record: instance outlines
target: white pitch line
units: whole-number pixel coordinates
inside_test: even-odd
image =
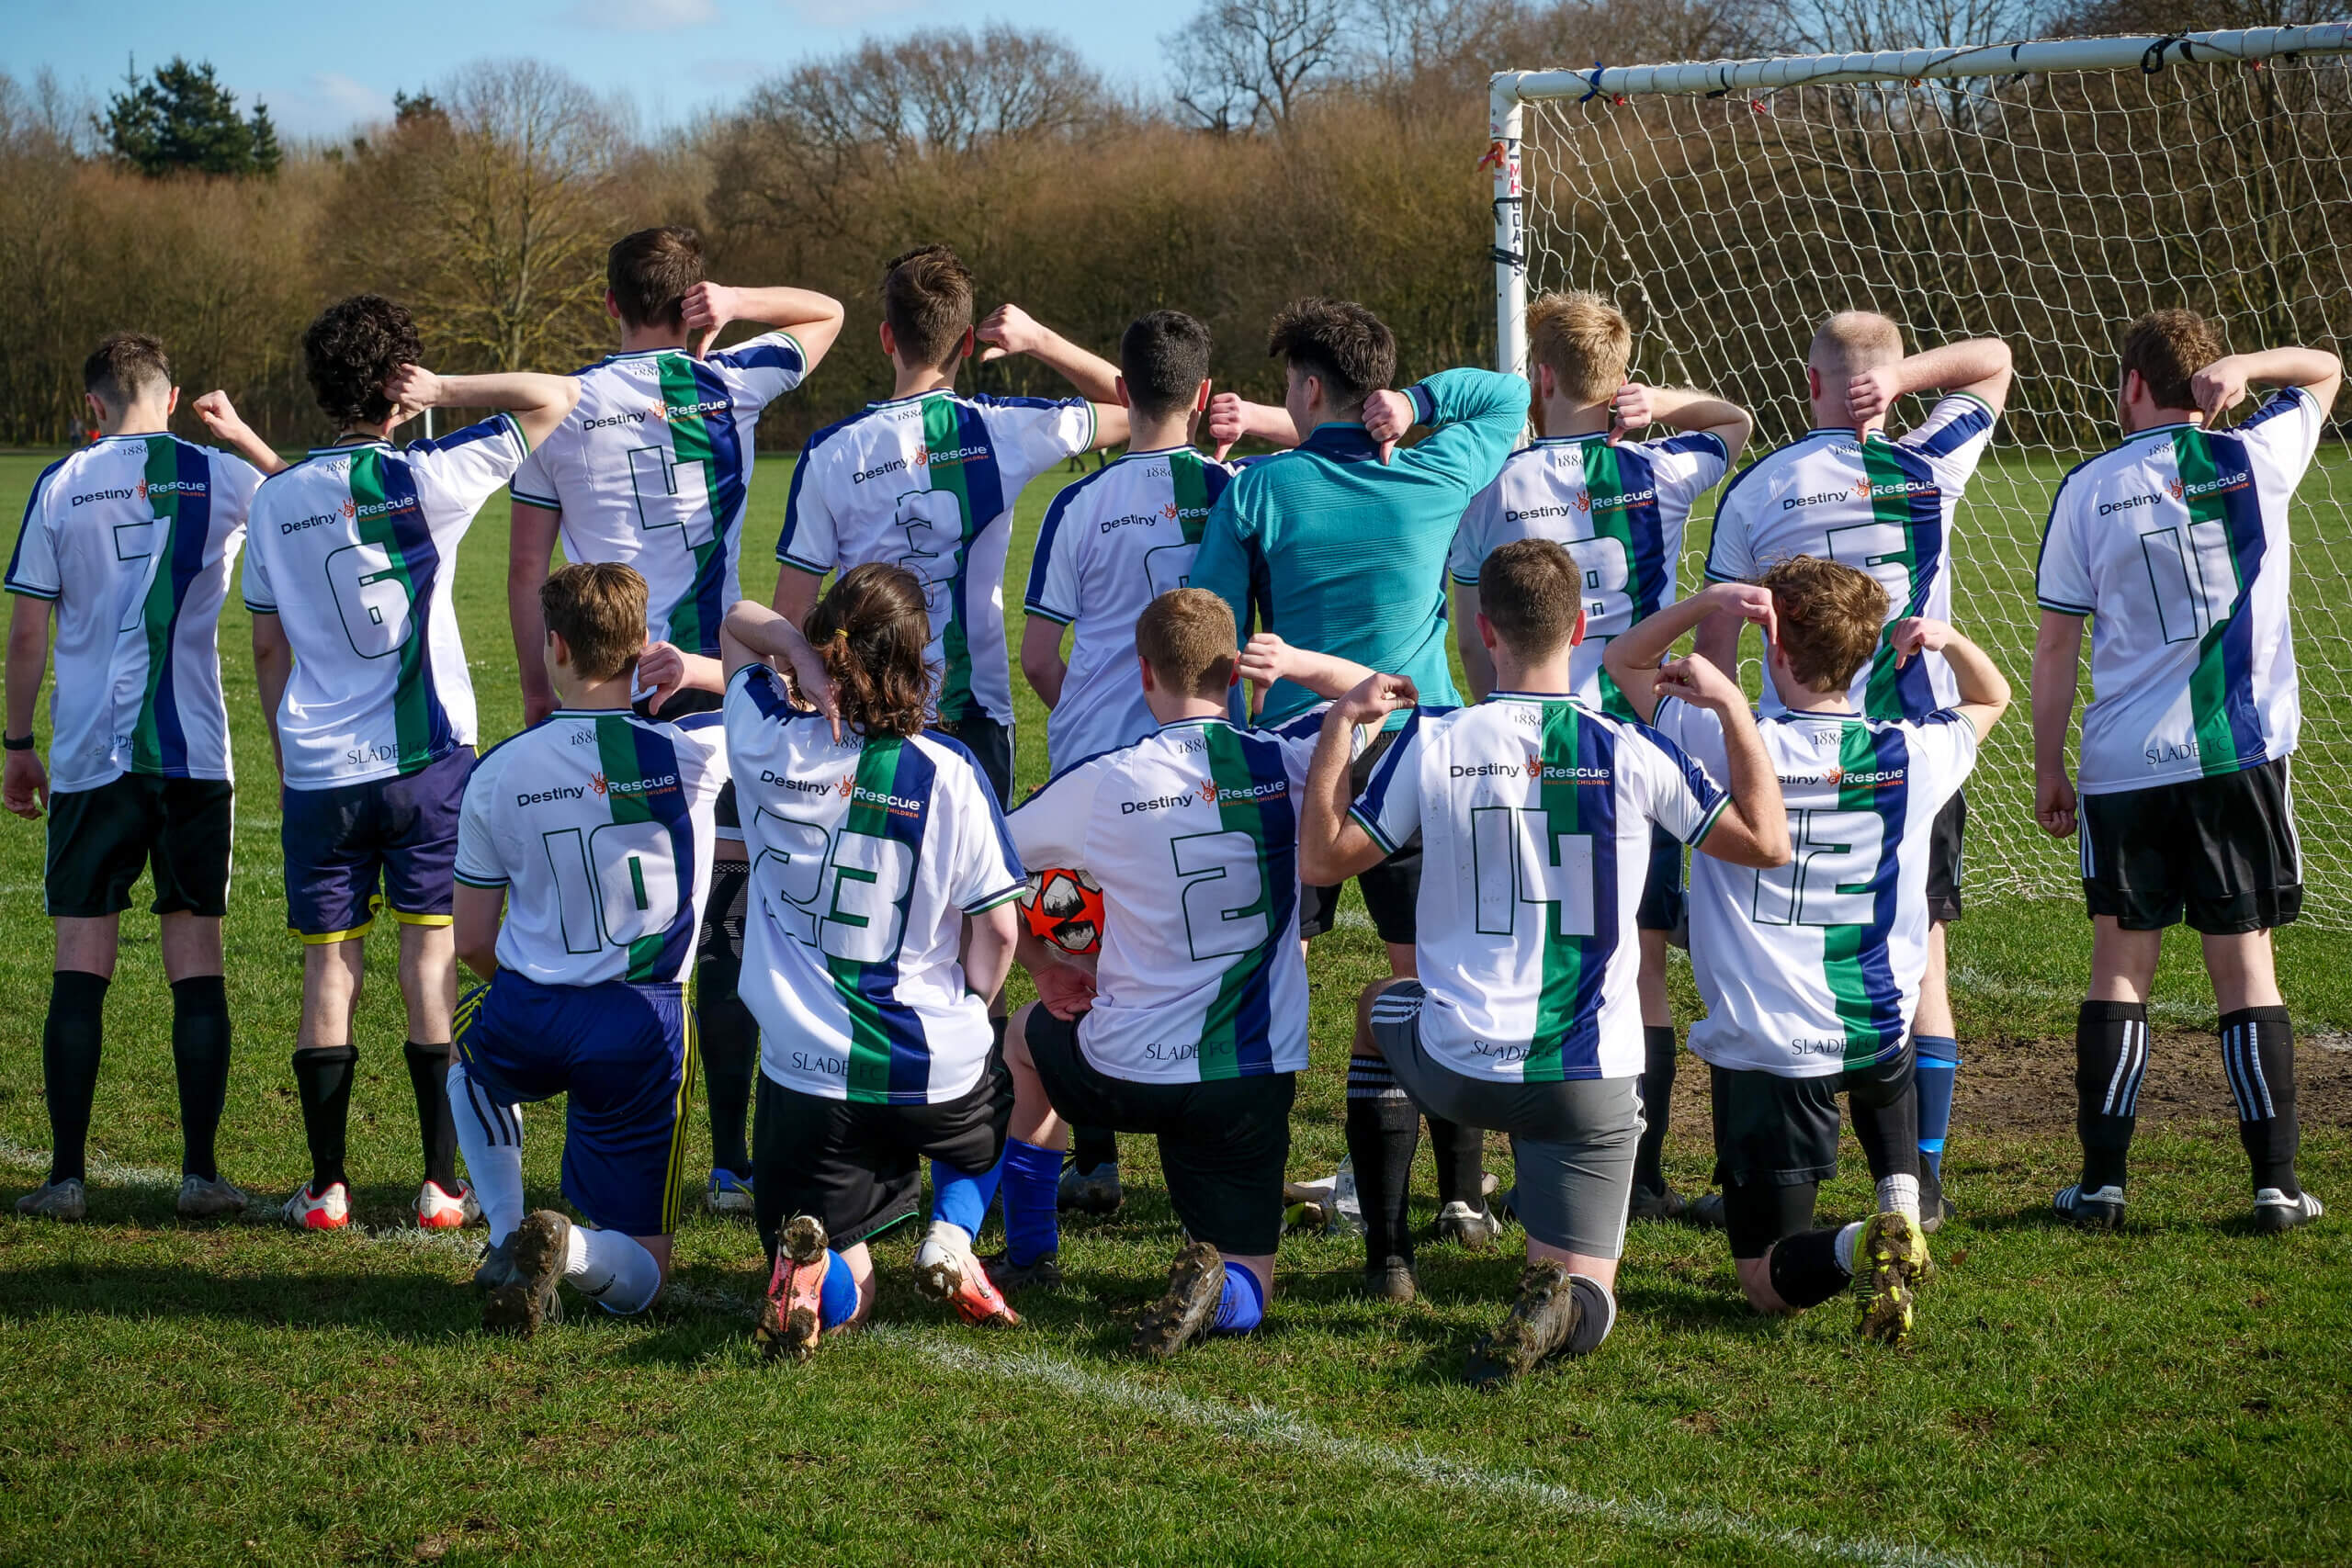
[[[1298,1450],[1340,1471],[1385,1473],[1431,1489],[1471,1494],[1483,1502],[1502,1495],[1521,1504],[1670,1538],[1702,1535],[1732,1540],[1781,1552],[1893,1568],[1982,1568],[1988,1559],[1881,1541],[1840,1542],[1761,1523],[1717,1509],[1679,1507],[1639,1498],[1611,1497],[1577,1492],[1526,1471],[1492,1468],[1406,1446],[1397,1446],[1333,1434],[1294,1414],[1257,1403],[1232,1404],[1195,1398],[1083,1367],[1040,1350],[995,1355],[962,1345],[922,1339],[912,1342],[915,1352],[936,1366],[1029,1385],[1043,1384],[1073,1397],[1145,1413],[1240,1441]]]
[[[2006,978],[1964,966],[1950,972],[1950,988],[1960,994],[1998,998],[2003,998],[2046,1002],[2080,1002],[2085,998],[2082,991],[2032,981]],[[2177,1023],[2212,1025],[2216,1016],[2211,1007],[2158,998],[2148,1003],[2148,1010],[2154,1016]]]

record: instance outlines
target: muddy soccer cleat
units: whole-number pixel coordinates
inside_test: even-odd
[[[2306,1190],[2290,1199],[2278,1188],[2264,1188],[2256,1193],[2254,1202],[2254,1218],[2256,1229],[2267,1234],[2279,1234],[2317,1220],[2324,1212],[2320,1201]]]
[[[63,1223],[78,1223],[85,1218],[87,1210],[85,1183],[81,1178],[69,1178],[60,1181],[44,1181],[40,1187],[17,1199],[15,1211],[22,1217],[48,1219]]]
[[[1154,1359],[1165,1359],[1206,1334],[1215,1323],[1224,1292],[1226,1268],[1218,1249],[1205,1242],[1190,1242],[1171,1268],[1166,1292],[1138,1317],[1130,1348],[1134,1354]]]
[[[2053,1198],[2053,1210],[2058,1216],[2084,1229],[2110,1231],[2120,1229],[2124,1220],[2125,1198],[2122,1187],[2110,1184],[2087,1191],[2079,1184],[2062,1189]]]
[[[1418,1283],[1411,1259],[1393,1256],[1374,1262],[1367,1262],[1363,1271],[1363,1292],[1373,1299],[1400,1304],[1411,1303],[1418,1296]]]
[[[970,1250],[967,1234],[954,1225],[935,1222],[919,1249],[915,1264],[915,1278],[919,1292],[929,1299],[952,1306],[964,1322],[977,1325],[1016,1326],[1021,1319],[989,1279],[978,1258]]]
[[[281,1207],[281,1217],[292,1227],[307,1230],[334,1230],[347,1227],[351,1222],[348,1189],[344,1182],[333,1182],[322,1194],[307,1184],[288,1198]]]
[[[748,1217],[754,1213],[754,1195],[752,1179],[747,1176],[739,1176],[722,1167],[710,1171],[704,1200],[705,1209],[712,1214]]]
[[[232,1216],[242,1213],[247,1205],[248,1198],[243,1191],[220,1178],[208,1179],[190,1174],[184,1176],[175,1201],[175,1213],[184,1220],[200,1220]]]
[[[480,1209],[469,1185],[460,1181],[454,1194],[433,1180],[427,1179],[421,1186],[414,1206],[418,1225],[422,1228],[438,1230],[458,1230],[480,1217]]]
[[[1860,1295],[1857,1331],[1862,1337],[1898,1347],[1906,1342],[1912,1327],[1915,1290],[1932,1271],[1927,1241],[1916,1220],[1902,1213],[1882,1213],[1869,1219],[1856,1245],[1856,1287]]]
[[[773,1275],[763,1299],[753,1337],[767,1357],[802,1362],[812,1357],[823,1331],[821,1310],[822,1289],[831,1262],[828,1236],[820,1221],[803,1214],[787,1221],[780,1230]]]
[[[1083,1173],[1072,1164],[1064,1169],[1057,1185],[1057,1210],[1103,1216],[1114,1213],[1124,1201],[1117,1164],[1106,1163]]]
[[[487,1293],[515,1281],[517,1277],[512,1258],[510,1235],[507,1241],[494,1244],[485,1243],[471,1281],[476,1289]]]
[[[1567,1345],[1579,1322],[1582,1310],[1566,1267],[1554,1259],[1530,1263],[1522,1274],[1518,1298],[1501,1325],[1473,1347],[1465,1371],[1465,1381],[1477,1387],[1492,1389],[1521,1376]]]
[[[1475,1211],[1464,1201],[1457,1200],[1443,1204],[1435,1219],[1433,1229],[1434,1238],[1441,1242],[1451,1241],[1473,1251],[1493,1246],[1499,1224],[1492,1210],[1484,1204]]]
[[[1652,1190],[1635,1187],[1630,1194],[1628,1218],[1634,1222],[1668,1222],[1682,1218],[1690,1206],[1687,1201],[1669,1188]]]
[[[529,1337],[544,1325],[563,1322],[564,1313],[558,1291],[565,1270],[572,1225],[567,1217],[551,1210],[530,1213],[506,1242],[514,1277],[492,1291],[483,1308],[483,1329]]]

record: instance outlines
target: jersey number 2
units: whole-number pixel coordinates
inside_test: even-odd
[[[1270,913],[1264,907],[1264,884],[1257,840],[1246,832],[1235,830],[1178,837],[1170,841],[1174,868],[1182,882],[1181,900],[1191,953],[1195,961],[1244,954],[1264,944],[1270,932]]]

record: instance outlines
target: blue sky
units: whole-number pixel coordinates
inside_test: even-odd
[[[919,37],[924,28],[980,27],[994,19],[1059,33],[1117,85],[1147,85],[1160,73],[1159,38],[1193,14],[1193,0],[1154,6],[1102,0],[483,0],[478,4],[357,5],[280,0],[119,0],[102,6],[50,0],[0,0],[0,69],[24,83],[46,66],[67,86],[100,98],[118,85],[132,50],[142,72],[175,53],[210,61],[244,105],[262,98],[287,136],[334,136],[390,113],[393,89],[415,90],[472,60],[530,55],[561,67],[602,92],[628,92],[649,125],[675,121],[707,105],[727,105],[761,76],[840,50],[865,35]]]

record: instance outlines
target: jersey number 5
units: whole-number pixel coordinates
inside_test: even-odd
[[[1549,910],[1544,936],[1567,938],[1593,935],[1596,930],[1592,835],[1554,831],[1546,812],[1521,807],[1489,807],[1472,809],[1472,845],[1477,932],[1493,935],[1514,935],[1517,908],[1523,903]]]
[[[762,808],[757,817],[758,840],[776,847],[762,851],[752,873],[766,902],[770,894],[782,905],[769,909],[797,940],[845,963],[884,963],[897,956],[903,931],[903,906],[914,876],[915,854],[907,843],[844,829],[835,837],[820,825],[785,818]]]

